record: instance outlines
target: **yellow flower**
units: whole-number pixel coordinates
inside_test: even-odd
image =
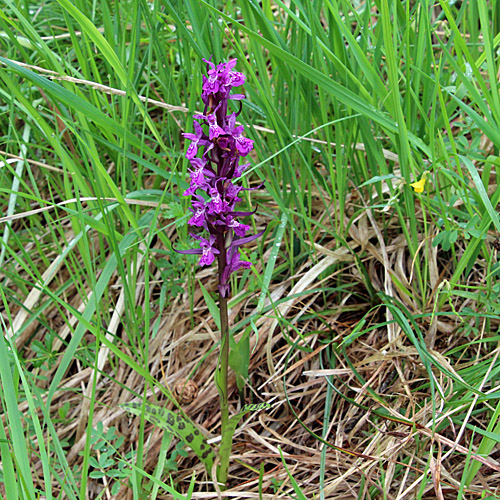
[[[426,181],[425,176],[421,176],[423,177],[418,181],[410,184],[411,187],[413,187],[416,193],[422,193],[424,190],[425,183]]]

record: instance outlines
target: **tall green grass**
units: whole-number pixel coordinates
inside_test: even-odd
[[[187,245],[185,183],[187,168],[180,132],[192,129],[188,117],[200,107],[197,95],[204,66],[201,59],[213,55],[214,61],[235,57],[247,78],[241,120],[256,145],[250,180],[258,178],[267,184],[257,212],[268,221],[268,241],[259,248],[259,260],[269,245],[278,243],[261,282],[260,311],[273,281],[294,276],[305,261],[321,257],[313,243],[351,251],[366,292],[363,298],[382,312],[376,327],[385,325],[416,350],[429,378],[422,384],[441,406],[433,405],[432,428],[439,431],[448,424],[439,417],[448,413],[455,426],[476,434],[477,453],[488,456],[500,440],[497,358],[492,354],[498,339],[498,262],[490,240],[500,232],[498,182],[500,177],[499,2],[491,0],[452,2],[369,0],[255,1],[220,2],[199,0],[110,2],[68,1],[35,4],[5,0],[0,19],[0,124],[2,159],[0,174],[1,203],[5,216],[48,207],[52,209],[2,223],[2,319],[4,334],[0,343],[0,399],[5,419],[0,436],[3,488],[8,499],[58,498],[57,490],[70,499],[86,498],[98,377],[103,377],[96,353],[104,348],[143,376],[149,388],[162,386],[148,374],[148,346],[157,321],[168,301],[162,300],[158,318],[136,304],[136,277],[144,270],[146,305],[149,301],[149,261],[159,257],[148,248],[157,237],[170,254],[172,234],[179,234],[179,245]],[[349,230],[367,212],[373,214],[381,236],[389,241],[397,225],[407,247],[415,280],[407,284],[391,273],[384,293],[375,293],[364,260],[369,250],[354,248]],[[76,361],[93,372],[92,384],[84,389],[88,412],[82,471],[71,471],[66,460],[67,448],[54,429],[54,400],[67,373]],[[129,478],[135,499],[144,498],[145,491],[160,489],[176,498],[187,498],[160,474],[149,476],[142,469],[142,435]],[[461,365],[455,370],[436,355],[428,329],[441,317],[454,317],[464,341],[441,353]],[[124,288],[123,340],[106,335],[114,299],[109,286],[116,281]],[[44,331],[36,365],[26,357],[35,326]],[[471,459],[463,469],[462,487],[473,486],[481,464]],[[55,307],[69,329],[63,339],[44,313]],[[442,257],[445,286],[429,264],[434,241]],[[178,278],[191,280],[192,261],[176,260]],[[148,103],[149,98],[188,108],[189,114]],[[425,193],[418,194],[408,185],[426,173]],[[87,331],[96,337],[95,353],[82,342]],[[77,293],[85,307],[78,311],[66,291]],[[318,491],[328,473],[323,452]],[[30,467],[39,459],[43,467],[35,482]],[[354,342],[375,327],[359,325]],[[24,309],[24,320],[12,330],[13,319]],[[325,408],[323,428],[326,433],[332,413]],[[256,287],[250,273],[240,287]],[[58,367],[48,380],[44,377],[53,362]],[[89,82],[125,92],[104,91]],[[22,157],[18,163],[8,161],[11,154]],[[296,493],[302,487],[291,478]],[[450,382],[443,393],[442,378]],[[26,160],[43,162],[45,169]],[[391,406],[382,396],[380,404]]]

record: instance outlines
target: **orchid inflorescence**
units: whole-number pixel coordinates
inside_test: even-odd
[[[228,297],[230,293],[230,275],[241,268],[251,268],[251,263],[240,259],[240,246],[259,237],[263,231],[255,235],[245,236],[250,226],[239,222],[238,217],[254,215],[254,212],[236,211],[234,206],[240,201],[239,192],[253,188],[244,188],[234,183],[250,164],[240,162],[253,148],[253,141],[243,136],[244,125],[236,125],[236,120],[241,112],[241,100],[246,97],[242,94],[230,94],[232,88],[243,85],[245,78],[243,74],[233,70],[236,64],[236,58],[216,66],[211,60],[202,59],[207,65],[207,76],[203,75],[202,100],[205,106],[203,114],[194,114],[194,133],[184,133],[184,138],[191,140],[185,156],[190,162],[190,187],[182,194],[192,197],[191,217],[187,223],[192,226],[202,228],[209,233],[208,238],[191,233],[191,236],[200,242],[200,248],[177,251],[181,253],[202,255],[198,263],[203,267],[212,264],[217,256],[219,267],[219,291],[222,297]],[[228,107],[228,100],[239,101],[240,106],[238,112],[229,112]],[[208,135],[203,129],[202,124],[208,125]],[[198,156],[200,149],[202,154]]]

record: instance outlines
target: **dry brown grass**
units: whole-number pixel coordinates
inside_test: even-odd
[[[259,338],[252,337],[250,375],[246,392],[247,400],[274,402],[273,408],[244,419],[236,432],[228,491],[216,492],[202,465],[191,455],[178,461],[179,472],[172,475],[180,491],[185,489],[194,471],[198,478],[193,498],[259,498],[259,469],[263,463],[261,499],[290,498],[291,483],[279,454],[280,447],[291,473],[307,498],[318,498],[322,444],[299,424],[289,405],[305,425],[315,433],[322,434],[329,376],[338,391],[369,410],[359,408],[333,392],[326,440],[337,448],[326,448],[324,499],[368,499],[368,489],[378,489],[380,499],[405,500],[414,497],[428,471],[429,453],[434,453],[430,468],[435,482],[428,481],[423,498],[455,499],[469,448],[476,449],[469,429],[455,427],[441,410],[444,401],[436,400],[437,420],[450,422],[442,432],[433,434],[431,427],[433,413],[427,373],[416,350],[395,324],[383,325],[391,313],[382,305],[373,309],[364,279],[354,261],[353,251],[360,255],[374,289],[400,300],[413,313],[432,312],[436,296],[426,297],[426,310],[421,312],[413,299],[394,286],[393,276],[411,290],[414,265],[394,219],[382,233],[373,216],[366,213],[349,226],[349,250],[330,243],[315,244],[316,260],[305,260],[295,275],[273,283],[270,290],[274,302],[304,291],[342,284],[352,285],[347,292],[311,292],[288,300],[278,307],[280,319],[272,312],[257,320]],[[189,379],[191,395],[181,394],[182,409],[213,439],[220,433],[218,398],[213,379],[218,353],[210,352],[219,335],[198,287],[194,295],[192,317],[187,292],[177,297],[160,319],[156,303],[144,304],[144,266],[149,266],[152,286],[150,297],[157,297],[161,283],[159,271],[152,262],[141,262],[136,280],[136,304],[153,309],[152,317],[160,322],[158,332],[149,345],[149,373],[159,384],[182,393],[182,388]],[[131,399],[130,389],[143,394],[145,380],[102,346],[98,356],[97,399],[93,423],[102,422],[105,429],[113,425],[124,438],[123,454],[138,445],[139,419],[132,419],[117,406]],[[87,431],[93,370],[75,359],[53,400],[51,410],[59,439],[68,441],[67,458],[72,468],[81,466]],[[454,373],[462,366],[442,354],[463,341],[459,321],[443,315],[433,322],[420,320],[430,353]],[[123,326],[124,292],[118,276],[110,283],[108,337],[124,350],[128,341]],[[474,484],[463,498],[478,498],[483,490],[500,493],[500,471],[498,450],[485,459]],[[367,383],[360,383],[342,355],[336,355],[335,368],[330,369],[326,354],[332,344],[340,344],[364,315],[375,328],[348,347],[345,354]],[[421,251],[426,251],[435,290],[450,274],[449,262],[422,238]],[[163,431],[146,422],[144,470],[152,474],[157,461]],[[48,323],[60,335],[54,347],[62,352],[76,318],[63,318],[54,306],[45,312]],[[23,350],[25,359],[31,358],[30,343],[33,338],[44,339],[44,326],[35,322],[18,338],[17,347]],[[254,297],[241,301],[229,311],[232,323],[255,311]],[[369,411],[381,407],[369,390],[379,393],[394,420],[403,416],[415,425],[381,418]],[[196,277],[210,290],[215,291],[214,270],[199,270]],[[67,290],[67,302],[80,311],[85,306],[79,291]],[[89,480],[89,498],[96,498],[108,484],[102,480]],[[66,281],[65,268],[45,269],[45,276],[52,272],[54,283]],[[148,393],[148,400],[173,408],[158,389]],[[241,407],[233,376],[230,397],[234,414]],[[290,345],[299,339],[291,326],[307,340],[309,350],[298,350]],[[451,387],[450,379],[435,370],[435,376],[444,393]],[[28,310],[41,298],[34,288],[24,303]],[[14,310],[13,326],[23,324],[26,309]],[[65,422],[58,418],[58,408],[69,402],[70,408]],[[133,499],[132,492],[125,483],[116,498]],[[42,477],[41,462],[33,455],[33,475]],[[484,268],[478,263],[475,280],[480,281]],[[49,382],[58,364],[45,374]],[[96,340],[89,333],[84,341],[89,344]],[[469,414],[466,420],[485,426]],[[351,201],[360,204],[359,192]],[[102,498],[112,498],[108,490]],[[453,304],[458,311],[464,304]],[[488,356],[499,356],[497,349]]]

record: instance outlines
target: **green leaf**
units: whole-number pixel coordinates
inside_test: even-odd
[[[289,470],[283,455],[283,453],[280,446],[278,447],[282,461],[282,462],[288,475],[294,490],[297,495],[299,500],[308,500],[306,496],[303,493],[297,482],[291,474]]]
[[[230,418],[222,436],[221,437],[221,443],[219,451],[220,455],[223,457],[225,452],[226,456],[230,454],[232,445],[232,439],[237,426],[239,422],[244,415],[249,412],[253,412],[263,410],[271,407],[270,403],[262,402],[264,403],[253,404],[249,404],[245,405],[239,413],[235,415]]]
[[[148,403],[134,402],[119,405],[128,412],[135,415],[140,416],[144,415],[144,418],[158,427],[165,429],[173,434],[187,446],[193,450],[198,457],[205,465],[210,472],[215,458],[214,452],[198,428],[189,420],[174,412],[162,407]]]
[[[112,487],[111,490],[111,494],[113,495],[117,495],[121,487],[121,484],[119,482],[115,482]]]
[[[232,343],[229,355],[229,364],[233,371],[235,372],[237,385],[239,390],[241,391],[249,375],[250,345],[250,329],[248,329],[238,343],[234,342]]]
[[[220,321],[220,312],[218,307],[216,303],[213,298],[203,285],[201,282],[199,282],[205,301],[210,312],[214,320],[219,331],[221,330]]]
[[[484,185],[482,181],[476,168],[470,159],[464,156],[460,156],[461,161],[465,164],[475,184],[481,200],[484,206],[484,208],[488,214],[497,231],[500,232],[500,220],[496,211],[492,204]]]

